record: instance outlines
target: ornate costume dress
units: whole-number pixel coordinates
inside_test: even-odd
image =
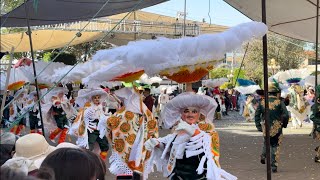
[[[105,127],[101,127],[106,125],[102,124],[105,123],[107,118],[108,117],[104,115],[104,112],[101,105],[97,106],[90,103],[86,103],[86,105],[82,108],[80,108],[79,112],[71,127],[68,134],[72,134],[78,136],[78,140],[77,140],[76,144],[80,147],[92,150],[94,149],[94,143],[97,142],[99,146],[101,151],[100,156],[102,159],[106,159],[107,153],[109,149],[109,145],[105,135],[106,135]]]
[[[279,161],[280,151],[280,146],[282,142],[283,137],[282,130],[282,121],[284,121],[289,118],[289,115],[285,105],[284,102],[279,99],[275,96],[270,95],[269,98],[269,114],[270,134],[271,156],[271,163],[272,169],[276,169],[278,165]],[[264,108],[265,103],[264,98],[259,104],[256,110],[255,117],[255,123],[258,130],[263,132],[263,136],[265,137],[265,131],[264,112],[265,106]],[[262,153],[261,158],[265,160],[266,154],[266,145],[264,141],[264,144]]]
[[[40,120],[39,107],[38,103],[34,98],[34,97],[36,94],[36,92],[31,92],[29,95],[29,99],[30,99],[27,103],[26,109],[28,110],[28,116],[30,131],[30,133],[37,133],[42,134],[42,125]]]
[[[143,174],[145,179],[151,171],[150,151],[146,150],[143,145],[145,141],[151,138],[158,137],[158,127],[156,119],[153,116],[151,111],[144,104],[140,95],[133,90],[126,88],[118,90],[114,93],[123,101],[124,105],[114,114],[107,119],[107,136],[112,148],[112,154],[109,160],[110,164],[110,168],[109,169],[112,174],[119,175],[131,175],[133,171],[137,171]]]
[[[70,121],[75,118],[76,114],[76,110],[75,109],[65,95],[64,94],[61,98],[57,95],[61,93],[65,94],[64,93],[66,92],[64,88],[60,87],[57,87],[57,88],[51,91],[50,94],[46,95],[49,100],[46,101],[48,101],[46,105],[45,104],[46,107],[44,111],[46,115],[46,120],[51,124],[55,122],[56,126],[56,128],[50,133],[49,138],[49,139],[53,141],[60,133],[60,136],[58,142],[59,143],[65,142],[65,141],[70,124],[69,121]],[[54,122],[51,121],[53,118]]]
[[[101,89],[83,89],[78,92],[79,94],[77,99],[77,103],[82,106],[79,111],[77,116],[72,125],[69,131],[69,134],[76,135],[78,138],[76,144],[80,147],[90,149],[92,152],[94,148],[94,143],[98,143],[101,151],[100,153],[100,157],[105,160],[109,149],[109,145],[106,136],[106,122],[108,114],[106,114],[101,102],[104,102],[107,97],[107,93]],[[91,98],[99,95],[100,104],[95,104]]]
[[[164,177],[174,180],[196,180],[200,179],[217,180],[221,180],[223,179],[234,180],[238,178],[221,169],[219,161],[220,154],[219,150],[220,146],[218,133],[214,130],[214,125],[210,122],[214,115],[217,104],[215,100],[210,97],[203,95],[198,95],[190,93],[184,93],[177,96],[169,102],[162,113],[166,128],[171,127],[178,122],[180,123],[173,128],[174,132],[164,137],[159,138],[155,140],[158,144],[152,147],[151,160],[156,167],[158,171],[162,171]],[[200,117],[195,124],[189,124],[179,118],[181,115],[181,111],[188,107],[200,108]],[[180,124],[185,124],[187,128],[191,127],[193,135],[191,135],[185,131],[178,131]],[[144,145],[150,149],[151,140]]]
[[[24,89],[19,89],[15,94],[15,96],[20,96],[9,106],[10,108],[10,115],[8,123],[10,124],[14,123],[14,125],[11,129],[10,132],[11,132],[17,135],[23,130],[26,124],[26,118],[25,113],[23,110],[26,105],[27,101],[26,96],[27,91]],[[17,121],[19,122],[14,122]]]
[[[213,125],[209,123],[200,123],[196,125],[201,130],[199,134],[193,137],[191,137],[185,134],[179,134],[175,133],[156,139],[161,143],[159,148],[155,148],[153,153],[154,153],[153,161],[156,162],[157,169],[163,172],[164,176],[174,180],[177,179],[191,180],[200,179],[235,179],[237,178],[220,168],[219,159],[220,154],[219,151],[219,140],[218,133],[213,129]]]
[[[307,119],[309,111],[310,111],[310,106],[308,102],[304,97],[302,94],[303,93],[302,88],[298,85],[292,85],[289,89],[290,102],[288,107],[287,105],[288,111],[292,112],[291,113],[291,116],[293,128],[297,128],[299,125],[301,128],[303,120]]]
[[[320,141],[320,103],[316,103],[312,105],[311,110],[310,116],[309,116],[311,121],[312,120],[314,124],[313,135],[314,139]],[[315,148],[316,154],[314,161],[315,159],[315,162],[320,162],[320,146],[318,146]],[[319,85],[316,89],[317,91],[318,97],[320,97],[319,92],[320,94],[320,87]]]

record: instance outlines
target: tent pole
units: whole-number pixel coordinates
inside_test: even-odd
[[[32,62],[33,67],[33,71],[35,79],[36,93],[37,93],[38,101],[39,111],[40,115],[40,119],[42,127],[42,133],[45,138],[45,134],[43,120],[41,106],[41,101],[39,93],[39,86],[38,86],[36,70],[34,56],[33,45],[32,43],[31,30],[29,22],[29,17],[28,10],[26,4],[26,0],[24,0],[25,6],[26,17],[28,29],[28,33],[30,46]]]
[[[268,68],[267,45],[267,34],[263,36],[263,62],[264,82],[264,86],[265,106],[264,118],[265,124],[265,130],[266,134],[265,139],[266,152],[267,166],[267,180],[271,180],[271,172],[270,145],[270,131],[269,112],[269,107],[268,88]],[[267,24],[266,19],[266,0],[262,0],[262,22],[266,24]]]
[[[237,75],[235,82],[233,86],[234,88],[235,86],[240,74],[244,61],[244,60],[246,56],[249,45],[249,43],[247,43],[247,47],[246,47],[245,51],[241,64],[238,72]]]
[[[186,35],[186,12],[187,14],[186,10],[187,4],[187,0],[185,0],[184,3],[184,14],[183,29],[183,37],[187,36]]]
[[[316,50],[315,48],[316,52],[314,53],[316,53],[315,62],[316,60],[315,65],[315,87],[317,87],[318,83],[318,46],[319,32],[318,34],[319,30],[319,0],[317,0],[317,5],[316,9],[317,7],[316,14],[317,12],[316,21]],[[316,95],[315,93],[316,96],[314,97],[318,97],[320,95],[316,93],[318,92],[316,91],[315,90]],[[317,106],[317,102],[316,100],[316,104]]]
[[[1,104],[0,119],[0,123],[1,125],[3,118],[2,120],[4,110],[5,102],[6,102],[7,94],[8,87],[10,76],[12,64],[13,59],[14,47],[12,47],[10,54],[10,58],[7,70],[7,73],[5,87],[3,97]]]

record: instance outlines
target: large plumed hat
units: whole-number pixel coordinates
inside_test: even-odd
[[[175,123],[181,119],[181,113],[185,108],[192,107],[196,107],[200,109],[200,113],[204,115],[205,116],[207,121],[211,121],[213,119],[214,115],[217,105],[216,101],[212,98],[208,96],[204,95],[200,95],[192,93],[182,93],[167,103],[164,109],[161,113],[161,117],[163,118],[164,124],[166,128],[171,128]]]
[[[142,103],[142,98],[140,94],[135,91],[135,89],[126,87],[118,90],[117,90],[114,92],[117,97],[122,101],[127,111],[130,111],[135,113],[142,114],[142,112],[141,111],[146,109],[146,107],[144,103]]]
[[[108,93],[104,91],[104,90],[100,88],[101,89],[82,89],[78,91],[78,96],[76,102],[78,105],[83,106],[86,102],[90,102],[92,97],[97,95],[101,95],[100,96],[101,101],[105,101],[108,97]]]
[[[269,78],[268,81],[268,92],[271,92],[276,93],[281,92],[281,90],[278,82],[273,78]]]

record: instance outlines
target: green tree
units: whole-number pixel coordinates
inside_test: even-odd
[[[77,61],[76,57],[75,55],[68,52],[63,52],[53,61],[56,62],[61,62],[67,65],[74,65]],[[54,52],[50,54],[50,61],[54,59],[58,54],[60,52]]]
[[[230,74],[230,69],[224,68],[217,68],[215,69],[214,69],[209,72],[209,78],[214,79],[218,78],[227,77],[228,74]]]
[[[99,44],[97,45],[96,43],[100,42],[97,40],[95,41],[89,42],[76,45],[68,47],[67,50],[67,51],[76,56],[76,58],[82,61],[84,61],[84,57],[83,57],[86,53],[86,52],[88,53],[86,59],[87,60],[93,56],[96,52],[97,51],[101,49],[107,49],[112,47],[112,44],[109,43],[105,41],[103,41]],[[92,47],[97,46],[94,48]],[[91,49],[92,48],[94,49]]]
[[[274,58],[280,67],[280,70],[285,70],[298,68],[302,62],[305,56],[303,47],[307,44],[305,42],[288,38],[280,35],[272,34],[274,33],[268,33],[268,60]],[[250,44],[244,63],[245,76],[249,79],[256,82],[256,83],[261,84],[263,77],[263,61],[262,40],[253,40]]]
[[[25,1],[23,0],[1,0],[1,8],[0,10],[1,14],[5,14],[9,12],[20,5]]]

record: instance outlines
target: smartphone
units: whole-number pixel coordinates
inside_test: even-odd
[[[119,180],[141,180],[142,178],[142,177],[139,172],[134,171],[133,174],[134,175],[118,175],[116,179]]]

